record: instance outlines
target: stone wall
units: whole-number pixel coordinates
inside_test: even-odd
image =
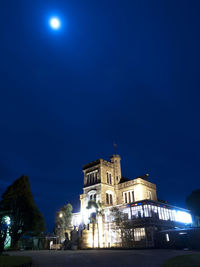
[[[117,198],[118,200],[117,204],[121,204],[124,203],[123,196],[123,192],[134,190],[135,201],[139,201],[141,200],[148,199],[149,198],[148,191],[151,192],[151,199],[156,201],[157,199],[156,189],[156,185],[140,178],[138,178],[136,179],[122,183],[117,186],[118,190],[116,190],[117,194]]]

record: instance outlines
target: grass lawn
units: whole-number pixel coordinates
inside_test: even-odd
[[[3,267],[17,267],[26,266],[30,266],[30,264],[32,261],[31,257],[17,256],[0,256],[0,266]]]
[[[189,254],[191,255],[187,255],[177,256],[167,260],[162,266],[163,267],[200,267],[200,254]]]

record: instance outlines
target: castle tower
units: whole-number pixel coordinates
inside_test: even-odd
[[[120,164],[121,159],[119,155],[112,155],[110,158],[110,160],[114,167],[114,183],[115,185],[119,183],[121,179],[121,162]]]

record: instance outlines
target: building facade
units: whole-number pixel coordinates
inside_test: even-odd
[[[83,166],[84,180],[83,194],[80,195],[81,208],[79,213],[74,213],[72,219],[72,225],[78,227],[82,227],[82,248],[95,247],[120,247],[124,246],[141,247],[153,247],[155,243],[155,234],[157,231],[179,227],[184,227],[189,226],[192,222],[189,211],[158,202],[157,198],[156,185],[148,181],[148,174],[131,180],[122,176],[121,171],[121,159],[119,155],[112,155],[109,161],[99,159]],[[97,208],[88,208],[89,200],[98,203],[103,203],[103,208],[100,213]],[[122,220],[120,223],[116,223],[116,211]]]

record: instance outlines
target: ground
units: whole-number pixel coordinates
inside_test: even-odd
[[[195,267],[199,267],[200,265],[200,253],[198,254],[194,254],[178,256],[168,259],[163,266],[164,267]]]
[[[175,256],[182,255],[186,255],[195,253],[191,251],[175,250],[156,250],[98,250],[58,251],[34,251],[12,252],[8,254],[13,255],[30,256],[33,260],[33,267],[42,267],[46,266],[51,267],[62,267],[66,266],[81,267],[108,267],[106,266],[113,267],[123,266],[130,267],[156,267],[160,266],[167,259]]]
[[[17,265],[18,266],[25,265],[25,264],[29,266],[30,266],[30,265],[32,261],[33,260],[29,257],[17,256],[12,256],[12,257],[4,255],[5,256],[0,256],[0,266],[3,266],[7,267],[5,266],[13,267]]]

